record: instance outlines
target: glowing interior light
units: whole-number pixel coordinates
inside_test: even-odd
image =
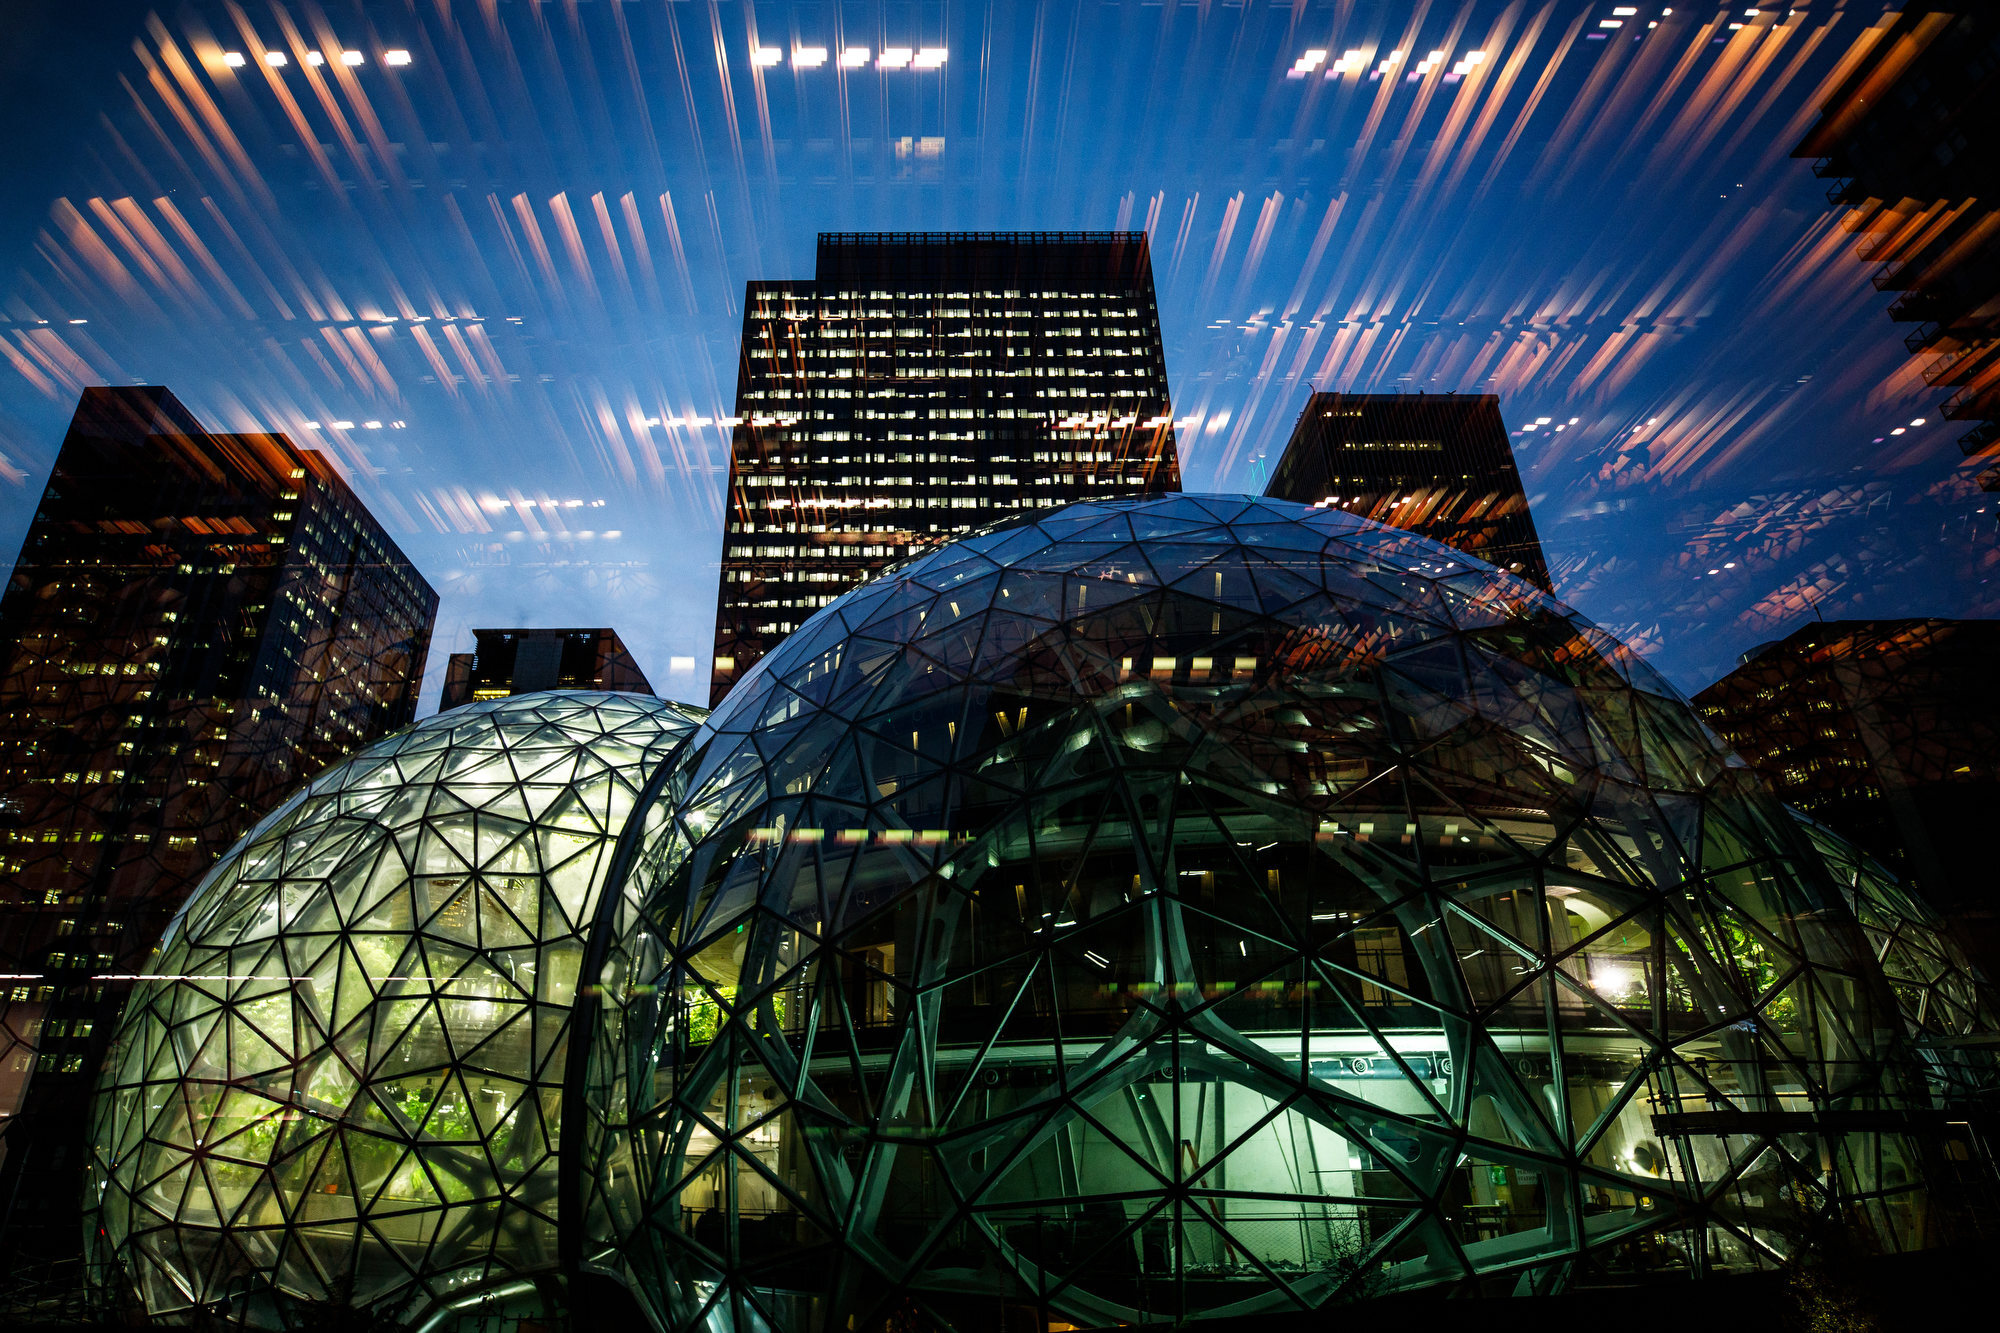
[[[893,47],[884,49],[876,60],[877,68],[902,68],[908,65],[914,55],[910,48]]]
[[[869,60],[872,52],[866,47],[848,47],[843,50],[839,62],[842,68],[857,68],[865,66]]]
[[[372,430],[381,429],[382,423],[378,420],[370,420],[362,422],[363,428]]]
[[[802,47],[794,51],[792,62],[795,68],[816,68],[824,64],[829,56],[825,47]]]
[[[244,55],[239,52],[232,51],[224,53],[224,61],[227,66],[237,68],[244,66],[246,62]]]
[[[407,50],[399,49],[393,49],[384,52],[383,60],[386,65],[393,66],[408,66],[411,62],[411,55]]]
[[[945,63],[947,52],[942,48],[925,48],[918,52],[913,62],[915,68],[935,69]]]
[[[1891,430],[1889,435],[1898,436],[1904,433],[1906,428],[1897,427]]]
[[[306,56],[308,64],[315,67],[322,66],[325,62],[324,56],[319,51],[309,51]]]
[[[336,420],[331,423],[332,428],[341,430],[352,429],[355,423],[350,420]]]
[[[366,58],[358,51],[348,50],[342,52],[340,56],[342,64],[351,67],[357,67],[363,64]]]
[[[1636,15],[1637,11],[1636,7],[1626,6],[1618,6],[1613,8],[1612,13],[1616,16],[1631,16]]]
[[[751,57],[754,67],[767,68],[777,65],[782,60],[782,53],[778,48],[760,47],[752,51]]]
[[[1920,427],[1926,424],[1926,418],[1919,417],[1910,422],[1911,427]]]
[[[1328,51],[1321,49],[1310,49],[1304,53],[1299,62],[1309,68],[1315,68],[1324,63],[1328,55]]]
[[[264,56],[264,61],[268,67],[281,68],[287,66],[289,62],[286,53],[278,51],[267,51]]]
[[[1608,19],[1604,20],[1600,20],[1599,27],[1605,29],[1617,29],[1623,27],[1623,20],[1617,19]]]
[[[1546,425],[1551,423],[1553,419],[1549,417],[1540,417],[1536,419],[1536,425]]]

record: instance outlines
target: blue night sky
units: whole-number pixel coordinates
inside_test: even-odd
[[[16,548],[83,384],[164,382],[215,429],[275,429],[328,451],[444,597],[424,706],[473,625],[613,624],[664,694],[701,701],[707,684],[730,413],[744,282],[810,275],[819,230],[1149,229],[1188,489],[1257,490],[1310,387],[1499,393],[1560,591],[1691,691],[1809,616],[1993,615],[1998,528],[1855,248],[1807,163],[1790,157],[1831,74],[1886,11],[1877,3],[1762,10],[1596,4],[1088,3],[751,5],[740,0],[410,0],[385,4],[199,3],[148,8],[35,6],[6,57],[9,197],[0,208],[0,545]]]

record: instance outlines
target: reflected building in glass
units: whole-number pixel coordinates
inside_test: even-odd
[[[7,1209],[4,1247],[73,1253],[85,1102],[125,996],[187,892],[223,851],[291,789],[327,764],[412,721],[438,597],[323,456],[276,435],[211,434],[162,387],[85,390],[0,605],[0,966],[0,1193]]]
[[[1753,649],[1736,669],[1694,697],[1705,718],[1782,798],[1847,837],[1902,878],[1957,928],[1976,960],[1991,972],[2000,961],[2000,904],[1994,893],[1986,824],[2000,800],[2000,712],[1992,693],[1992,664],[2000,658],[2000,620],[1901,619],[1812,622],[1783,639]]]
[[[1547,591],[1553,586],[1495,395],[1313,393],[1272,473],[1264,493],[1269,497],[1331,508],[1425,535],[1517,574]]]
[[[814,612],[877,571],[996,518],[1091,498],[1179,491],[1180,479],[1147,235],[1143,233],[823,233],[812,280],[747,284],[710,700],[719,700],[745,671]]]
[[[474,629],[475,651],[450,654],[440,706],[441,711],[475,702],[546,690],[581,690],[657,694],[647,678],[613,628],[571,629],[530,628]]]

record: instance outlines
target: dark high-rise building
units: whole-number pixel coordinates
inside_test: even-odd
[[[748,283],[710,698],[718,701],[747,669],[822,605],[882,568],[973,527],[1015,513],[1084,499],[1178,491],[1180,480],[1149,251],[1145,233],[822,233],[813,280]]]
[[[1551,589],[1550,577],[1496,398],[1492,395],[1348,394],[1313,393],[1263,493],[1270,497],[1328,507],[1421,533]]]
[[[1817,622],[1746,654],[1739,667],[1694,697],[1703,716],[1784,799],[1841,833],[1899,874],[1958,927],[1967,947],[1991,968],[2000,958],[2000,891],[1996,891],[1986,824],[2000,804],[2000,710],[1992,691],[1993,662],[2000,659],[2000,621],[1898,620]]]
[[[657,693],[614,630],[607,628],[558,629],[554,628],[474,629],[475,651],[449,655],[440,712],[472,702],[546,690],[597,690],[645,694]]]
[[[438,597],[322,455],[275,435],[211,435],[163,388],[95,388],[84,391],[0,606],[0,974],[0,1253],[74,1249],[84,1108],[116,1014],[184,896],[223,851],[299,782],[338,758],[412,721]]]
[[[1986,4],[1941,4],[1914,0],[1870,31],[1852,63],[1822,101],[1820,117],[1792,154],[1814,159],[1814,173],[1832,180],[1828,202],[1849,210],[1842,225],[1859,237],[1858,257],[1876,267],[1874,286],[1901,294],[1889,308],[1893,319],[1917,326],[1904,340],[1911,353],[1927,357],[1923,373],[1928,384],[1953,390],[1938,409],[1946,419],[1975,423],[1959,440],[1964,454],[1991,463],[1979,476],[1985,490],[2000,490],[2000,206],[2000,126],[1993,109],[2000,96],[2000,11]]]

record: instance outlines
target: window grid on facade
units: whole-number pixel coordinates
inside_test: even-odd
[[[991,520],[1095,497],[1147,495],[1179,489],[1179,472],[1149,254],[1144,233],[822,234],[814,280],[748,284],[711,691],[718,700],[752,664],[820,607],[880,570]]]

